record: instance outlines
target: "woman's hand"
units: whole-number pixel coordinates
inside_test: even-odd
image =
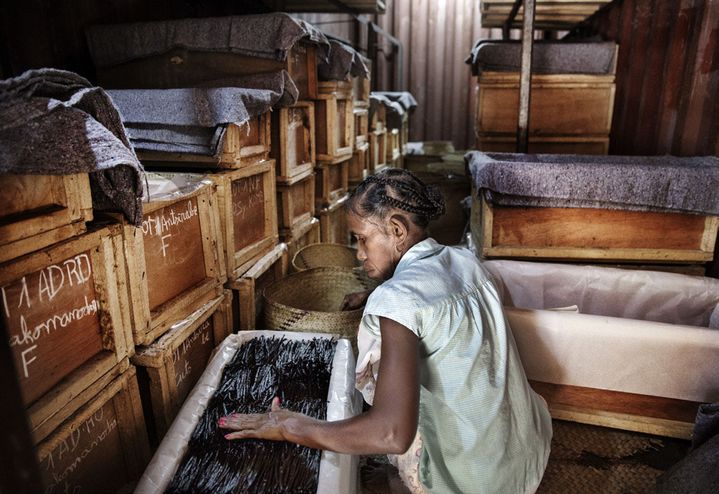
[[[280,441],[286,440],[285,433],[285,421],[290,418],[301,418],[306,416],[301,414],[284,409],[280,407],[280,399],[276,396],[272,401],[271,408],[268,413],[260,414],[233,414],[219,419],[218,424],[220,428],[236,431],[225,435],[225,438],[229,440],[250,438]]]
[[[360,308],[365,304],[368,297],[372,290],[365,290],[367,291],[356,292],[348,294],[345,296],[341,305],[340,310],[344,311],[347,310],[354,310]]]

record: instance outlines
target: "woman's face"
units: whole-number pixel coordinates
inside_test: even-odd
[[[351,231],[357,240],[357,257],[363,264],[363,268],[371,279],[382,281],[389,279],[392,275],[401,257],[396,248],[396,239],[386,229],[382,227],[378,220],[373,219],[369,220],[350,212],[348,216],[348,224]]]

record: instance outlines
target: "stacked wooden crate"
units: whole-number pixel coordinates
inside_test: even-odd
[[[190,235],[187,226],[177,232],[182,248],[173,261],[174,271],[157,278],[157,287],[149,293],[170,291],[168,300],[157,300],[159,309],[177,307],[152,325],[150,333],[135,341],[138,346],[135,362],[142,369],[147,415],[153,417],[151,436],[159,441],[202,370],[211,351],[233,329],[253,329],[261,307],[257,306],[264,277],[283,276],[287,265],[287,246],[279,243],[278,219],[284,232],[299,231],[314,213],[313,137],[314,107],[308,100],[317,97],[316,62],[324,40],[313,27],[281,13],[262,16],[192,19],[92,28],[88,37],[98,68],[98,76],[108,87],[123,88],[112,93],[119,105],[127,100],[122,93],[137,87],[150,98],[142,119],[133,121],[129,132],[147,169],[161,171],[164,177],[175,183],[200,177],[201,185],[186,198],[182,193],[169,199],[186,208],[173,214],[184,219],[196,208],[199,217],[206,208],[209,221]],[[266,29],[266,40],[244,36],[252,30],[238,28],[244,25],[256,27],[263,23],[278,29]],[[156,256],[173,255],[163,231],[153,249]],[[173,33],[187,33],[210,32],[212,40],[183,35],[181,50]],[[172,112],[162,107],[175,100],[178,119],[161,120],[158,114]],[[159,136],[173,135],[166,141],[147,134],[149,122]],[[146,264],[148,270],[157,269],[164,259],[160,257]],[[116,45],[124,48],[122,64],[114,57]],[[148,42],[140,48],[131,42],[138,35]],[[133,112],[122,112],[127,126]],[[187,283],[167,283],[178,276]],[[271,106],[282,106],[273,115]],[[164,211],[170,204],[156,205]],[[145,304],[143,311],[155,315]],[[308,189],[312,200],[304,199]],[[203,175],[187,175],[188,170]]]
[[[370,144],[369,139],[370,127],[369,118],[370,96],[370,78],[356,76],[352,78],[353,90],[353,104],[355,147],[349,167],[348,177],[350,188],[354,187],[368,175],[370,168]]]
[[[44,484],[48,490],[91,491],[126,489],[138,478],[150,456],[134,367],[128,362],[134,351],[129,323],[130,313],[123,256],[117,256],[124,239],[119,225],[88,225],[93,214],[88,174],[64,176],[30,175],[2,175],[3,192],[1,201],[4,219],[0,232],[0,246],[3,253],[0,274],[3,324],[7,330],[20,390],[35,444]]]
[[[614,102],[617,45],[610,43],[587,43],[541,42],[535,44],[531,92],[529,135],[529,153],[607,154]],[[469,61],[476,76],[478,93],[475,126],[478,149],[489,152],[512,152],[516,150],[516,134],[519,106],[519,65],[521,45],[517,43],[481,40],[474,48]]]
[[[370,97],[369,122],[369,174],[373,174],[388,166],[387,159],[387,138],[386,115],[386,107],[379,99]]]

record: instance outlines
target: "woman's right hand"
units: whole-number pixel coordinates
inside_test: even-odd
[[[349,310],[354,310],[360,308],[365,304],[368,297],[372,290],[365,290],[367,291],[356,292],[348,294],[345,296],[341,305],[340,310],[344,311]]]

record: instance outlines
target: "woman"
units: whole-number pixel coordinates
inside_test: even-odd
[[[390,453],[407,488],[414,493],[531,493],[537,489],[548,459],[552,424],[545,402],[530,389],[496,291],[473,254],[465,249],[442,246],[426,235],[429,221],[444,213],[444,203],[438,191],[425,185],[408,170],[389,169],[367,178],[353,192],[347,205],[349,226],[357,240],[358,258],[369,276],[383,282],[368,296],[358,334],[357,386],[372,407],[359,416],[336,422],[322,421],[282,409],[276,398],[268,414],[224,416],[219,426],[236,431],[225,436],[229,439],[250,438],[285,440],[315,448],[360,455]],[[349,302],[352,306],[363,300],[358,296]]]

